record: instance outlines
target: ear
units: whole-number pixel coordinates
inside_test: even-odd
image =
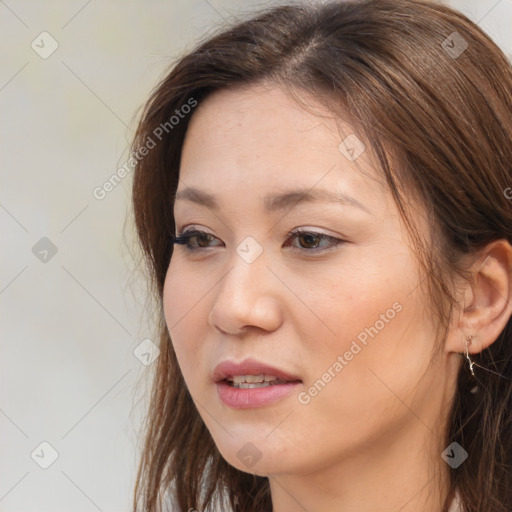
[[[472,278],[470,282],[465,282],[459,290],[459,306],[454,309],[448,334],[445,345],[445,351],[450,352],[464,353],[466,349],[466,340],[467,336],[474,336],[468,348],[470,353],[478,353],[487,348],[496,340],[504,329],[512,314],[512,247],[507,240],[498,240],[490,243],[477,253],[477,257],[471,267]]]

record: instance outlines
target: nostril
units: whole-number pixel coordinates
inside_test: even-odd
[[[235,336],[237,336],[242,333],[244,329],[243,328],[238,330],[237,332],[228,332],[217,326],[214,327],[221,333],[228,336],[230,335]]]

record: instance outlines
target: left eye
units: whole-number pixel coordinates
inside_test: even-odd
[[[288,238],[284,245],[308,252],[313,252],[327,250],[331,249],[345,242],[344,240],[321,233],[300,230],[296,230],[288,233]],[[210,247],[221,246],[222,242],[218,238],[211,234],[203,231],[193,229],[172,237],[173,244],[177,244],[184,245],[187,250],[192,251],[199,251]],[[298,242],[298,245],[289,242],[291,239]]]
[[[291,245],[300,249],[319,249],[330,248],[337,245],[343,243],[343,240],[321,233],[297,230],[290,233],[290,238],[294,238],[299,242],[299,246]],[[325,242],[322,246],[322,242]]]

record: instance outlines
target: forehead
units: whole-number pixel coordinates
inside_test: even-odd
[[[347,158],[346,147],[339,147],[345,139],[362,143],[343,119],[336,119],[333,114],[310,96],[300,94],[301,100],[307,103],[307,110],[278,85],[265,83],[216,91],[202,102],[194,113],[187,130],[181,157],[179,190],[189,187],[206,189],[222,195],[238,195],[242,192],[248,199],[255,195],[263,198],[264,191],[288,189],[292,186],[306,188],[319,187],[346,192],[354,197],[364,196],[371,201],[383,196],[382,178],[364,149],[356,159]]]
[[[307,140],[311,146],[338,144],[340,135],[332,113],[308,95],[302,92],[300,96],[312,112],[308,112],[289,94],[276,84],[270,83],[259,83],[240,87],[235,87],[218,90],[205,99],[194,112],[188,128],[183,152],[185,153],[188,140],[193,138],[196,143],[215,144],[224,144],[229,147],[246,142],[252,138],[255,143],[253,147],[255,152]],[[264,142],[269,145],[263,147],[257,145]]]

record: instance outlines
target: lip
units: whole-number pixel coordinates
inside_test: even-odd
[[[224,404],[232,408],[239,409],[262,407],[269,405],[283,399],[292,393],[297,387],[302,385],[302,381],[299,377],[280,369],[254,359],[247,359],[239,363],[231,361],[225,361],[216,366],[213,373],[213,379],[215,384],[220,398]],[[261,374],[272,375],[289,382],[279,384],[271,385],[259,388],[236,388],[229,385],[225,379],[236,375],[258,375]]]
[[[213,372],[213,380],[217,383],[227,378],[236,375],[256,375],[263,374],[275,376],[283,380],[292,381],[302,380],[299,377],[254,359],[248,358],[239,363],[236,363],[232,361],[224,361],[216,366]]]

